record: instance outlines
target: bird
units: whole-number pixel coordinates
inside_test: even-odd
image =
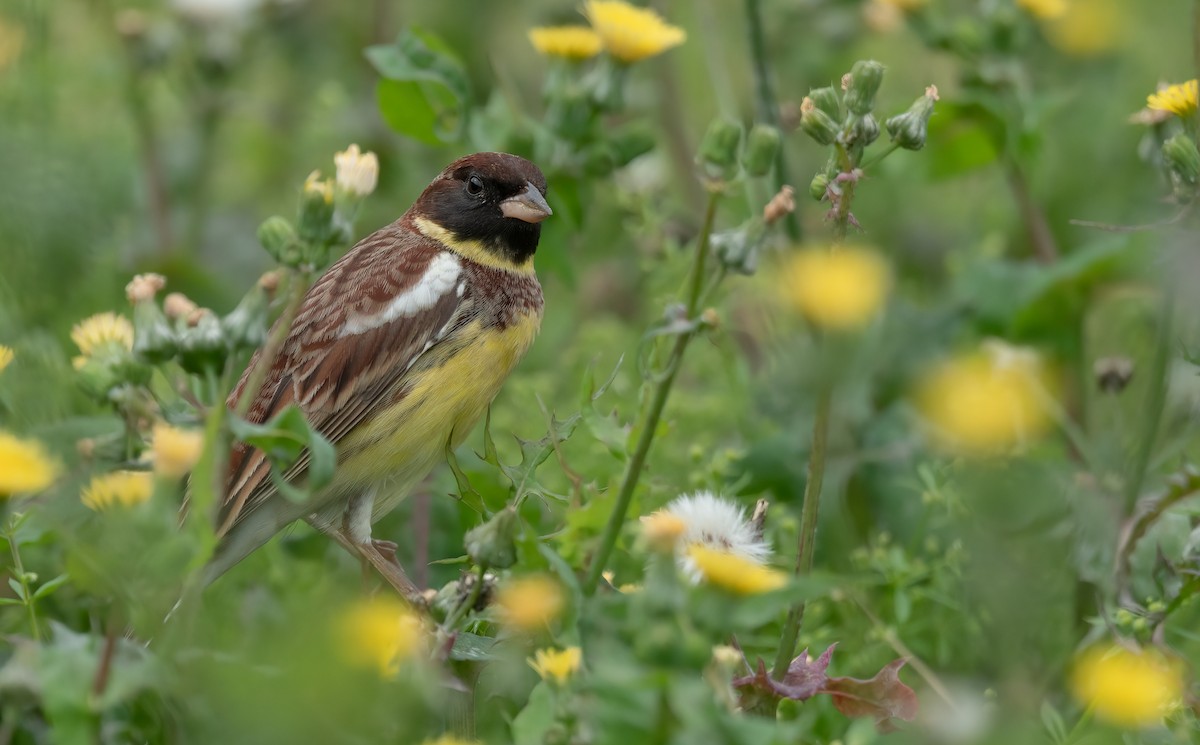
[[[235,443],[229,454],[225,495],[217,513],[219,543],[207,568],[208,585],[288,525],[302,519],[375,568],[399,593],[413,598],[418,592],[395,560],[395,543],[373,539],[372,524],[396,507],[472,430],[537,336],[543,314],[543,293],[533,266],[543,220],[551,215],[545,177],[535,164],[514,154],[484,152],[460,157],[442,171],[399,219],[361,240],[314,282],[303,298],[276,358],[264,361],[260,347],[225,402],[232,411],[244,396],[254,396],[244,416],[252,423],[264,423],[293,403],[300,408],[313,428],[335,445],[338,466],[331,482],[301,503],[288,499],[273,483],[267,454],[244,443]],[[303,483],[309,458],[305,452],[282,476],[288,483]],[[246,390],[252,372],[258,364],[270,365],[258,392]]]

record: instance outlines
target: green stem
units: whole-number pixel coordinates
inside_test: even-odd
[[[810,572],[812,568],[819,511],[820,497],[823,481],[833,386],[826,384],[818,396],[808,467],[808,476],[803,496],[798,552],[795,574],[800,577]],[[802,599],[790,609],[784,627],[772,674],[776,680],[782,680],[794,655],[805,609],[805,603]]]
[[[1150,387],[1145,412],[1144,426],[1138,437],[1138,447],[1133,466],[1125,485],[1124,501],[1127,511],[1132,509],[1141,491],[1152,455],[1163,413],[1167,389],[1167,370],[1170,354],[1172,326],[1175,301],[1173,288],[1169,286],[1164,290],[1154,357],[1149,371]]]
[[[18,548],[15,527],[15,521],[10,521],[9,528],[6,532],[6,537],[8,541],[13,562],[14,571],[22,590],[23,599],[29,618],[32,635],[35,641],[41,641],[42,637],[33,598],[32,593]]]
[[[657,381],[634,451],[627,463],[614,507],[589,570],[583,589],[585,595],[593,595],[616,543],[633,495],[653,442],[664,408],[688,345],[695,334],[693,329],[678,334],[666,363],[666,371]],[[710,247],[710,239],[715,220],[716,209],[720,194],[714,191],[710,193],[704,220],[689,279],[686,300],[686,312],[688,320],[697,317],[699,303],[704,290],[705,266]]]
[[[1041,262],[1047,264],[1054,263],[1058,257],[1058,251],[1045,214],[1033,198],[1024,174],[1014,156],[1010,155],[1006,158],[1005,170],[1010,189],[1016,202],[1035,256]]]
[[[760,0],[745,0],[745,7],[752,64],[755,82],[756,107],[758,116],[762,121],[775,127],[779,127],[778,108],[771,83],[762,19]],[[778,192],[781,187],[789,182],[789,171],[784,147],[780,146],[777,151],[774,173],[774,191]],[[802,239],[801,229],[796,213],[792,211],[784,219],[784,225],[790,241],[796,242]]]
[[[897,142],[892,142],[882,151],[860,164],[859,168],[864,171],[876,165],[901,147]]]

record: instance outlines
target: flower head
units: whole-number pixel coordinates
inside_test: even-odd
[[[105,509],[114,505],[131,506],[143,503],[149,499],[153,491],[153,482],[152,473],[141,471],[116,471],[94,476],[84,489],[81,498],[84,504],[91,509],[97,511]]]
[[[835,330],[850,330],[863,326],[875,316],[885,301],[890,284],[890,276],[886,263],[874,252],[863,248],[845,247],[832,250],[807,250],[793,254],[783,268],[780,279],[780,288],[785,299],[818,326]]]
[[[155,473],[168,478],[180,478],[192,470],[201,455],[204,442],[203,434],[199,431],[176,428],[161,422],[154,425],[151,451]]]
[[[13,494],[38,492],[49,486],[58,475],[59,465],[46,451],[40,442],[33,440],[24,440],[0,430],[0,496],[8,496]]]
[[[125,289],[127,298],[131,304],[154,299],[155,295],[165,287],[166,279],[162,275],[154,273],[146,273],[137,275],[127,284]]]
[[[306,179],[303,188],[303,193],[306,198],[319,200],[327,204],[332,204],[334,193],[333,194],[334,185],[333,181],[328,179],[322,179],[319,170],[313,170]]]
[[[358,666],[375,669],[383,676],[395,675],[403,661],[412,657],[420,650],[423,637],[420,618],[410,609],[397,600],[387,597],[379,597],[354,604],[339,620],[337,628],[340,652],[347,661]]]
[[[1119,41],[1127,23],[1119,0],[1070,0],[1062,13],[1042,24],[1047,40],[1060,51],[1076,57],[1091,57],[1111,51]]]
[[[564,684],[569,678],[581,668],[582,658],[581,649],[574,645],[563,650],[547,649],[540,649],[535,652],[535,657],[527,661],[543,680],[551,680],[560,685]]]
[[[561,587],[557,581],[545,576],[530,576],[513,580],[500,587],[497,593],[496,604],[505,623],[519,630],[526,631],[535,631],[543,628],[561,614],[565,605],[565,598]]]
[[[579,25],[549,27],[536,27],[529,30],[528,35],[531,43],[537,51],[544,55],[563,58],[574,61],[588,59],[599,53],[603,47],[603,42],[599,34],[590,28]]]
[[[1033,16],[1040,19],[1046,20],[1058,18],[1066,14],[1068,7],[1068,0],[1017,0],[1018,5]]]
[[[647,542],[653,549],[666,552],[673,551],[677,543],[686,530],[687,526],[683,519],[665,510],[660,510],[650,515],[641,517],[642,532]]]
[[[667,23],[653,10],[637,7],[621,0],[587,0],[583,11],[602,40],[605,48],[615,58],[626,63],[633,63],[659,54],[683,43],[686,39],[686,32],[682,29]]]
[[[1184,83],[1170,85],[1147,97],[1147,107],[1152,110],[1171,112],[1180,117],[1188,117],[1196,112],[1198,99],[1198,84],[1195,78]]]
[[[164,313],[168,319],[186,321],[198,308],[197,304],[182,293],[176,292],[168,294],[164,300],[163,307]]]
[[[716,550],[697,543],[687,548],[687,555],[705,582],[739,595],[759,594],[782,588],[787,582],[786,575],[780,571],[763,566],[731,552]]]
[[[964,451],[982,453],[998,451],[1019,443],[1040,432],[1048,421],[1048,414],[1045,404],[1045,375],[1039,358],[1030,350],[994,341],[984,345],[978,352],[967,354],[943,363],[925,379],[917,394],[919,409],[945,444]]]
[[[15,355],[13,350],[9,347],[4,345],[0,345],[0,373],[13,361]]]
[[[1118,646],[1096,646],[1085,651],[1076,661],[1071,678],[1071,687],[1077,699],[1093,710],[1098,717],[1121,727],[1133,729],[1154,726],[1160,723],[1164,714],[1181,700],[1184,686],[1180,664],[1149,648],[1137,651]]]
[[[96,352],[110,348],[128,351],[132,350],[134,333],[132,325],[128,319],[110,312],[104,312],[90,317],[75,325],[71,332],[71,337],[85,358],[93,356]]]
[[[379,165],[378,158],[374,152],[361,153],[358,144],[351,144],[347,150],[335,154],[334,159],[336,170],[336,183],[339,188],[353,196],[364,197],[372,193],[375,189],[378,181]]]
[[[734,502],[717,496],[710,492],[703,491],[688,495],[680,495],[655,515],[668,516],[676,519],[683,524],[678,541],[685,549],[697,545],[732,554],[752,563],[763,564],[770,558],[771,549],[756,533],[755,528],[746,517],[744,509]],[[687,562],[686,550],[682,560],[688,573],[695,577],[694,568]]]

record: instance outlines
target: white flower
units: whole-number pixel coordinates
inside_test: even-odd
[[[756,533],[743,508],[735,503],[706,491],[688,495],[682,495],[668,504],[663,510],[681,520],[685,526],[678,542],[678,561],[681,569],[694,583],[700,580],[699,571],[687,550],[690,546],[698,545],[737,556],[758,565],[764,565],[770,557],[771,549]]]
[[[377,183],[379,168],[378,158],[374,152],[361,153],[358,144],[351,144],[347,150],[335,154],[334,159],[336,167],[336,184],[341,190],[358,197],[365,197],[373,192]]]

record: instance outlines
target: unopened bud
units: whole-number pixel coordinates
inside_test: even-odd
[[[874,109],[875,99],[883,79],[885,68],[881,63],[871,60],[855,62],[849,75],[849,80],[844,83],[846,92],[844,99],[848,109],[852,114],[864,115],[870,113]]]
[[[1185,134],[1181,133],[1173,136],[1164,142],[1162,146],[1163,156],[1173,175],[1184,184],[1195,185],[1200,179],[1200,154],[1194,141]]]
[[[166,279],[161,275],[154,273],[146,273],[137,275],[127,284],[125,290],[128,301],[135,304],[146,301],[152,301],[156,295],[166,284]]]
[[[915,101],[905,113],[894,116],[886,120],[885,125],[892,140],[901,147],[911,150],[919,150],[924,146],[927,136],[927,125],[938,97],[937,87],[931,85],[926,89],[926,93]]]
[[[151,298],[136,302],[133,314],[134,338],[133,352],[141,359],[153,364],[163,362],[173,357],[178,349],[178,342],[175,333],[163,312]],[[135,289],[145,292],[148,287],[153,287],[156,283],[152,282]],[[136,283],[130,283],[126,293],[132,297],[137,292],[129,290]],[[161,284],[156,285],[161,288]]]
[[[224,363],[227,351],[220,322],[210,309],[200,308],[191,315],[188,320],[189,328],[182,333],[179,344],[180,348],[180,361],[185,370],[194,374],[200,374],[210,370],[219,370]]]
[[[825,112],[816,106],[811,98],[807,97],[801,103],[801,129],[820,145],[830,145],[836,140],[839,133],[838,124]]]
[[[517,511],[510,506],[495,514],[491,519],[467,532],[464,538],[465,547],[472,561],[479,565],[485,565],[499,569],[507,568],[516,563],[515,537],[518,527]]]
[[[699,159],[713,174],[726,178],[732,176],[733,167],[736,165],[742,136],[742,128],[738,123],[723,119],[717,119],[711,123],[701,144],[699,155]]]
[[[198,306],[183,293],[174,292],[167,295],[164,300],[163,307],[164,312],[167,318],[173,321],[181,321],[185,323],[192,313],[198,309]]]
[[[810,90],[808,96],[816,107],[827,114],[836,121],[842,120],[841,103],[841,95],[832,86],[827,86]]]
[[[767,175],[775,163],[780,146],[781,140],[779,131],[773,126],[765,124],[756,124],[751,130],[748,137],[743,160],[743,168],[749,176],[757,177]]]
[[[292,265],[299,258],[300,252],[299,240],[295,229],[288,220],[280,216],[272,216],[263,222],[258,229],[258,240],[265,250],[278,262],[285,265]]]
[[[271,270],[261,275],[258,281],[258,286],[264,290],[269,296],[273,296],[277,289],[280,282],[282,270]]]
[[[226,340],[235,350],[239,348],[254,349],[266,342],[267,324],[267,309],[269,301],[266,291],[257,284],[244,297],[235,309],[222,319],[221,324]]]
[[[720,324],[720,316],[717,310],[711,307],[706,309],[701,313],[700,320],[702,324],[710,328],[719,328]]]
[[[815,200],[819,202],[824,200],[828,195],[828,188],[830,181],[829,177],[823,173],[817,173],[810,182],[809,191],[810,196]]]
[[[852,119],[848,144],[864,148],[876,140],[880,132],[879,124],[872,114],[868,113],[860,116],[854,116]]]
[[[772,197],[763,210],[763,219],[769,225],[778,221],[795,210],[794,189],[788,185],[783,185],[777,194]]]

